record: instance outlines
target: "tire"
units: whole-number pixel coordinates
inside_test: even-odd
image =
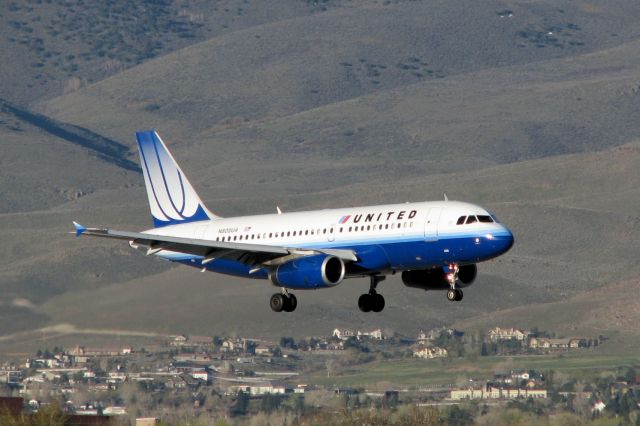
[[[270,299],[270,305],[271,309],[275,312],[281,312],[285,307],[287,303],[285,296],[279,293],[275,293],[277,294],[272,295]]]
[[[461,301],[463,298],[463,291],[459,289],[456,289],[456,296],[455,301]]]
[[[359,309],[363,312],[370,312],[372,303],[371,302],[372,297],[368,294],[363,294],[359,297],[358,301],[358,305]]]
[[[385,305],[385,301],[384,297],[380,294],[376,294],[371,296],[371,298],[373,302],[372,311],[375,312],[380,312],[384,309]]]
[[[293,294],[289,294],[289,296],[285,298],[285,302],[284,311],[287,312],[294,312],[297,306],[297,299],[295,295]]]
[[[447,299],[450,301],[456,301],[457,297],[457,290],[451,289],[450,288],[447,292]]]

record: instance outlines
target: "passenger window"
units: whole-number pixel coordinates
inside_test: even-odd
[[[477,220],[476,216],[469,216],[467,219],[466,224],[471,224],[477,222]]]
[[[327,228],[323,229],[323,234],[326,234],[327,230],[325,229]]]
[[[273,234],[271,233],[269,233],[269,238],[272,238]]]
[[[339,232],[342,233],[343,231],[343,227],[340,227]]]
[[[462,216],[458,218],[456,225],[461,225],[465,223],[466,216]]]
[[[386,224],[385,227],[385,229],[389,229],[389,224]]]
[[[309,231],[307,230],[305,230],[305,235],[308,235],[309,233]]]
[[[487,215],[478,215],[477,217],[480,223],[493,223],[493,221],[491,217]]]
[[[350,226],[348,230],[350,232],[352,232],[352,227]]]
[[[371,230],[370,229],[370,225],[367,225],[367,231]]]

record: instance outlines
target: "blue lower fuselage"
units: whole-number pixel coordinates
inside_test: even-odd
[[[304,248],[336,248],[353,250],[359,258],[357,262],[350,263],[347,267],[347,276],[359,276],[396,271],[426,269],[454,264],[462,265],[476,263],[492,259],[508,251],[514,243],[513,235],[507,228],[503,230],[483,235],[474,234],[443,236],[434,241],[426,241],[422,238],[416,238],[370,241],[335,243],[328,243]],[[166,259],[213,272],[249,278],[262,279],[268,278],[268,272],[266,268],[251,272],[251,267],[241,262],[227,259],[217,259],[202,266],[203,256],[182,255],[178,256],[174,255]]]

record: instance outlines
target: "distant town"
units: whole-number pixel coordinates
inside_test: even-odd
[[[69,348],[42,348],[19,364],[6,362],[0,372],[5,405],[21,406],[13,415],[35,415],[43,409],[58,409],[61,415],[90,416],[124,424],[172,424],[180,419],[190,418],[207,423],[214,420],[226,421],[230,424],[240,423],[249,416],[283,416],[290,419],[313,418],[328,410],[411,407],[424,410],[438,410],[441,416],[473,403],[476,411],[467,413],[470,418],[483,414],[480,406],[504,406],[509,403],[530,404],[543,400],[546,409],[555,404],[583,404],[590,416],[600,414],[625,415],[616,397],[637,398],[638,379],[633,368],[611,377],[607,382],[578,383],[573,379],[559,381],[552,369],[510,368],[507,363],[487,377],[469,378],[465,383],[431,383],[426,379],[421,385],[404,387],[389,378],[387,388],[349,385],[344,376],[352,369],[379,360],[383,362],[413,362],[419,373],[420,366],[457,359],[466,361],[470,368],[481,359],[504,359],[566,356],[591,350],[607,342],[604,336],[551,337],[549,332],[496,327],[482,333],[470,333],[445,327],[420,332],[410,338],[380,329],[361,331],[338,327],[323,336],[296,340],[290,337],[283,337],[277,342],[244,337],[177,335],[145,347],[92,347],[80,345]]]

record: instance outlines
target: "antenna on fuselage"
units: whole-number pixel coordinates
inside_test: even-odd
[[[449,200],[446,193],[444,193],[444,201],[449,201]]]

